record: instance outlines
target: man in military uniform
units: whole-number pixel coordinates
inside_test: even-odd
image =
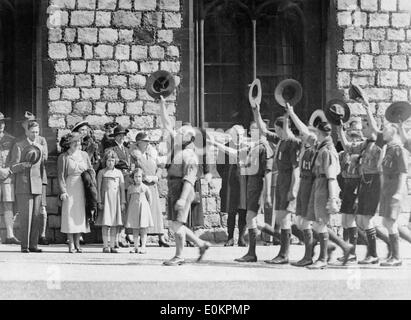
[[[168,191],[167,204],[168,218],[171,222],[171,228],[175,235],[176,252],[174,257],[164,262],[165,266],[173,266],[180,265],[184,263],[183,253],[185,238],[194,243],[199,247],[199,253],[198,262],[202,259],[210,244],[197,237],[186,225],[192,202],[194,201],[195,195],[194,186],[197,179],[199,167],[199,158],[194,150],[195,132],[193,128],[186,125],[177,130],[173,126],[166,110],[165,99],[161,97],[160,109],[161,123],[170,136],[170,150],[171,154],[168,169]]]
[[[6,227],[7,234],[5,242],[7,244],[20,244],[20,242],[14,235],[13,228],[14,222],[13,207],[13,203],[15,199],[14,194],[14,186],[13,179],[12,175],[5,175],[0,178],[0,211],[3,213]],[[5,121],[11,119],[6,117],[0,112],[0,169],[7,169],[9,166],[9,154],[13,144],[15,138],[9,134],[5,130]]]

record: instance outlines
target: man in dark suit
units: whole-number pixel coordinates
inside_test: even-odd
[[[15,174],[15,192],[18,212],[20,213],[21,238],[21,250],[23,253],[34,252],[41,252],[42,250],[38,248],[38,243],[41,224],[41,219],[40,208],[42,204],[43,181],[44,165],[44,152],[42,146],[36,142],[36,138],[39,134],[39,124],[34,121],[29,121],[27,128],[28,137],[14,144],[11,155],[11,163],[12,169]]]

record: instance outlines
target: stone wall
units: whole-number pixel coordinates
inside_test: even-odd
[[[348,89],[351,83],[357,84],[364,89],[369,98],[374,114],[384,123],[384,115],[387,108],[394,101],[411,101],[411,0],[337,0],[337,20],[340,31],[339,47],[337,53],[337,78],[338,88],[343,91],[348,100]],[[365,111],[359,103],[349,103],[353,115],[364,115]],[[403,211],[407,215],[411,210],[411,197],[409,196],[404,203]],[[411,173],[408,180],[409,192],[411,194]],[[407,126],[411,129],[411,122],[407,121]],[[407,222],[408,216],[406,215],[403,222]]]
[[[181,55],[181,47],[174,34],[182,27],[183,1],[177,0],[50,0],[48,11],[48,24],[49,32],[48,55],[54,66],[54,77],[53,85],[49,90],[48,126],[54,129],[57,140],[80,120],[87,120],[93,128],[97,138],[103,137],[103,124],[113,120],[130,129],[131,139],[141,130],[147,131],[153,140],[160,141],[158,148],[160,155],[164,155],[164,145],[161,141],[162,133],[160,129],[159,106],[145,91],[146,78],[153,72],[160,69],[170,71],[179,85],[182,72],[180,67]],[[65,237],[59,233],[60,219],[57,203],[57,185],[54,160],[49,165],[49,236],[60,242]],[[206,213],[205,226],[209,232],[200,231],[207,239],[214,240],[214,228],[220,227],[220,219],[218,207],[218,190],[210,190],[205,186],[203,190],[203,202]],[[175,92],[167,98],[167,110],[174,120],[177,106],[176,99],[179,92],[178,87]],[[161,206],[165,214],[167,188],[165,178],[160,183]],[[99,240],[99,233],[94,232],[86,237],[92,237],[91,241]],[[216,186],[220,185],[216,178]]]
[[[342,40],[338,49],[338,60],[337,64],[338,72],[338,87],[344,90],[347,98],[347,94],[350,83],[356,84],[364,88],[369,97],[373,109],[379,117],[383,117],[388,106],[395,101],[409,101],[411,94],[411,60],[409,56],[411,52],[411,28],[410,24],[411,6],[411,1],[407,0],[337,0],[337,20],[342,32]],[[350,106],[354,114],[363,114],[364,110],[357,104],[351,102]]]

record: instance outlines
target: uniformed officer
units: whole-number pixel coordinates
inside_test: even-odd
[[[14,223],[13,204],[15,199],[13,178],[11,174],[3,175],[0,181],[0,211],[4,214],[4,218],[5,222],[7,235],[5,242],[7,244],[20,244],[20,241],[14,236],[13,227]],[[8,169],[9,165],[9,154],[15,139],[14,137],[9,134],[5,131],[5,121],[11,120],[10,118],[6,118],[1,112],[0,114],[0,169]]]
[[[172,266],[180,265],[184,263],[183,253],[185,237],[199,247],[199,253],[198,262],[202,259],[205,253],[211,245],[197,237],[186,225],[191,205],[195,197],[194,185],[197,179],[199,160],[194,148],[195,132],[193,128],[189,126],[183,126],[176,131],[167,112],[166,108],[165,99],[161,96],[160,110],[161,122],[164,128],[168,133],[170,137],[170,160],[167,177],[168,183],[168,191],[167,204],[168,218],[171,222],[171,228],[175,234],[176,250],[175,256],[169,260],[165,261],[163,265]]]

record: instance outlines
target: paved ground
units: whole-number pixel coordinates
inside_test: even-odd
[[[172,256],[174,248],[149,247],[147,255],[130,254],[128,249],[123,249],[117,254],[102,254],[100,245],[85,246],[82,254],[68,254],[66,245],[43,246],[44,253],[21,254],[18,246],[0,245],[0,299],[167,299],[336,299],[411,299],[411,246],[406,243],[401,243],[404,265],[398,268],[366,267],[353,266],[343,267],[337,265],[331,266],[326,270],[315,271],[288,266],[273,266],[265,264],[262,260],[272,258],[278,251],[278,247],[258,246],[259,262],[251,264],[235,263],[233,259],[243,255],[246,249],[235,247],[226,248],[220,246],[212,247],[207,253],[203,262],[195,263],[197,248],[186,248],[187,265],[177,267],[163,267],[161,261]],[[291,260],[296,260],[303,255],[303,246],[293,245],[291,249]],[[358,252],[359,257],[364,257],[366,247],[360,246]],[[385,255],[385,248],[379,242],[379,254]]]

